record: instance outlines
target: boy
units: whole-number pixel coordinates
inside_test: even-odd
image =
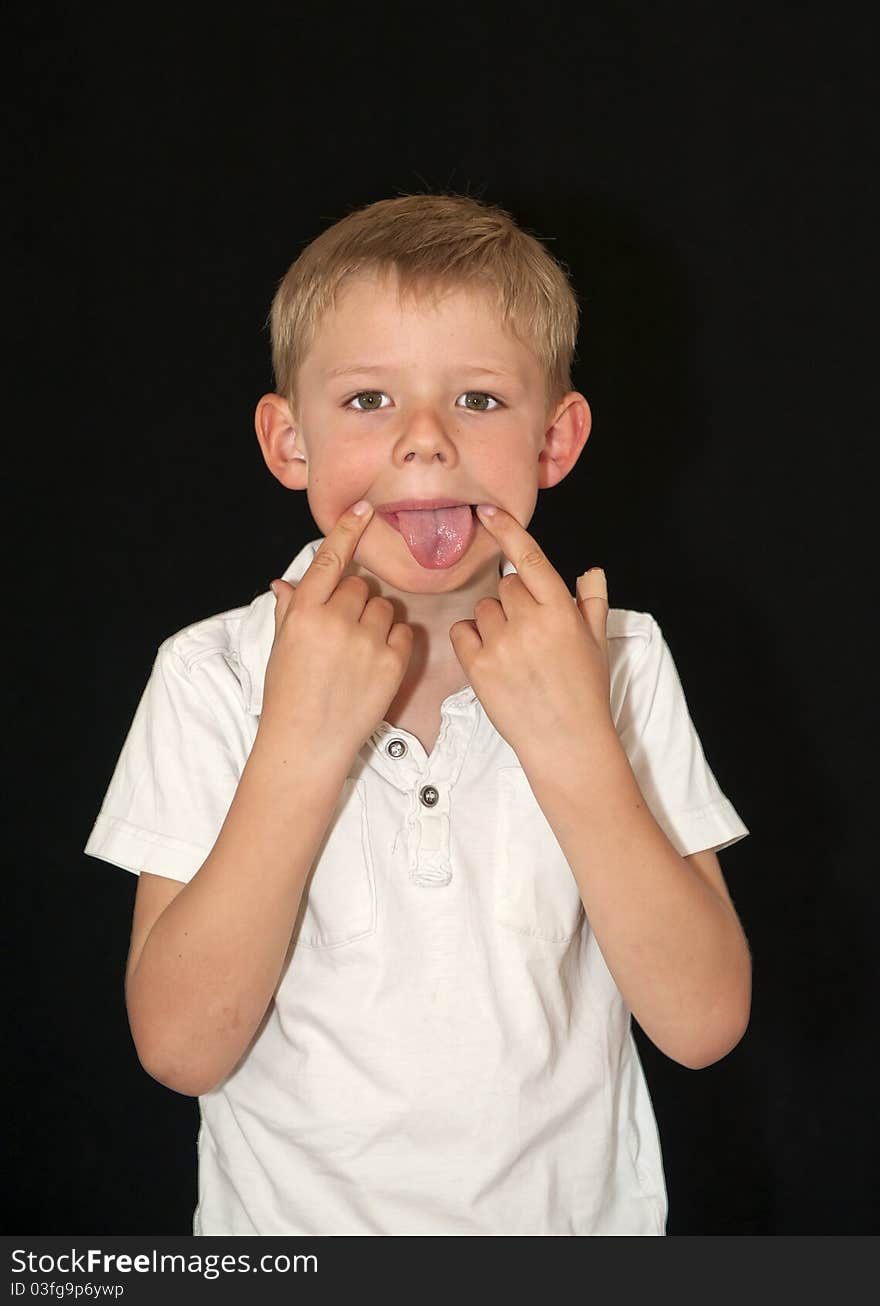
[[[379,202],[349,215],[305,248],[280,285],[272,307],[272,342],[277,391],[259,400],[255,428],[268,469],[289,489],[304,490],[322,537],[305,544],[280,579],[250,604],[199,622],[163,641],[86,851],[139,874],[125,989],[131,1029],[143,1067],[164,1085],[200,1098],[199,1195],[196,1235],[573,1235],[665,1233],[666,1195],[657,1128],[630,1026],[630,1013],[664,1053],[693,1069],[713,1063],[738,1043],[749,1021],[751,956],[715,854],[749,833],[709,771],[663,634],[650,613],[610,609],[602,571],[581,576],[575,599],[527,529],[538,496],[572,469],[590,432],[589,404],[569,383],[578,307],[561,267],[502,211],[465,197],[420,195]]]

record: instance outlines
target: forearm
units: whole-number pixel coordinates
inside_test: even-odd
[[[142,1062],[154,1077],[177,1091],[194,1095],[208,1091],[228,1075],[249,1045],[277,987],[307,878],[348,772],[346,759],[332,755],[317,759],[313,748],[258,735],[218,838],[206,861],[157,919],[126,982],[126,998],[132,1032]]]
[[[726,1054],[740,1040],[748,1020],[751,991],[751,957],[737,914],[675,850],[649,810],[618,736],[611,729],[597,736],[584,731],[577,740],[521,760],[533,791],[571,867],[592,930],[615,982],[642,1029],[667,1056],[693,1069],[709,1064]]]

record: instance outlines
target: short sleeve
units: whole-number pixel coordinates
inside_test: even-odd
[[[660,627],[651,614],[643,614],[649,618],[649,631],[643,648],[634,654],[634,662],[616,724],[618,733],[644,797],[655,818],[681,856],[711,848],[720,849],[738,841],[750,833],[712,774],[690,715],[678,672]]]
[[[145,871],[185,882],[190,880],[210,853],[235,793],[241,772],[208,696],[194,680],[193,673],[172,646],[173,637],[160,647],[84,852],[138,874]]]

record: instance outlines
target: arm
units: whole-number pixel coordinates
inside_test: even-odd
[[[534,751],[521,759],[533,792],[555,834],[577,881],[584,908],[611,974],[638,1023],[659,1049],[691,1070],[707,1066],[723,1057],[741,1040],[748,1023],[751,998],[751,959],[748,945],[713,853],[684,858],[676,852],[645,802],[623,746],[612,728],[598,735],[585,730],[580,737],[554,738],[551,756]]]
[[[156,1079],[180,1093],[204,1095],[227,1077],[250,1045],[278,984],[307,878],[354,758],[398,689],[410,657],[412,628],[393,621],[393,606],[385,597],[370,597],[365,579],[342,576],[370,517],[349,510],[326,537],[297,588],[276,581],[275,635],[265,675],[262,713],[258,733],[213,849],[190,882],[171,890],[162,876],[148,877],[139,887],[126,981],[126,998],[132,1033],[143,1065]]]
[[[564,582],[538,544],[513,515],[497,505],[478,506],[478,517],[517,570],[498,581],[498,599],[487,596],[475,604],[475,621],[458,621],[450,629],[450,641],[489,717],[517,754],[535,795],[573,871],[587,916],[609,969],[627,1005],[652,1041],[673,1059],[690,1068],[704,1067],[721,1058],[739,1041],[748,1023],[751,996],[751,960],[747,943],[719,873],[719,884],[677,853],[652,815],[617,732],[610,705],[610,665],[607,636],[608,596],[604,571],[595,567],[578,578],[575,605]]]
[[[160,876],[145,875],[139,882],[126,978],[126,1001],[132,1034],[143,1066],[155,1079],[178,1092],[193,1095],[205,1094],[225,1078],[245,1052],[264,1015],[279,980],[308,874],[332,814],[348,769],[341,757],[316,758],[314,738],[305,746],[291,739],[286,744],[258,736],[213,850],[191,881],[183,886]]]

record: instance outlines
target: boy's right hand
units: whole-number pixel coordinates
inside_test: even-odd
[[[342,576],[374,511],[358,517],[349,507],[323,541],[297,586],[276,579],[275,635],[265,674],[261,728],[285,740],[297,735],[322,751],[341,752],[349,763],[379,722],[398,691],[410,659],[414,632],[407,623],[393,623],[394,609],[390,600],[381,596],[370,597],[366,579]]]

